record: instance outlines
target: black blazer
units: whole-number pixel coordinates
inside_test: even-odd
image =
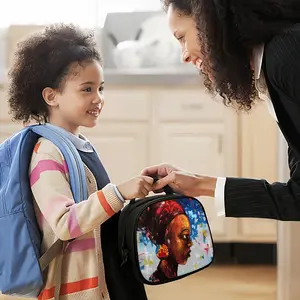
[[[260,180],[240,178],[227,178],[225,188],[225,209],[227,217],[245,217],[274,219],[286,221],[300,221],[300,25],[297,25],[272,39],[265,47],[263,62],[262,66],[271,98],[277,117],[279,126],[289,146],[288,154],[290,173],[290,180],[286,183],[269,183],[265,180]]]

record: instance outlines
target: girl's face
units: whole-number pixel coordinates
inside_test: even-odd
[[[62,91],[55,90],[48,88],[44,89],[43,94],[45,100],[50,108],[50,113],[49,122],[59,126],[75,134],[76,134],[80,126],[89,127],[94,127],[96,124],[104,103],[104,96],[103,91],[104,85],[103,74],[103,70],[100,64],[94,60],[80,64],[76,63],[70,66],[70,71],[62,83]]]
[[[174,9],[173,5],[170,5],[167,14],[169,27],[174,36],[179,42],[182,48],[182,60],[187,63],[193,63],[198,70],[201,70],[202,65],[201,52],[201,48],[199,44],[198,33],[194,20],[191,16],[187,16],[183,14],[181,14],[178,10]]]
[[[193,246],[190,236],[191,227],[190,229],[190,223],[187,216],[182,214],[175,217],[168,226],[166,236],[167,234],[167,239],[166,243],[168,247],[169,251],[169,255],[173,257],[178,264],[184,265],[187,261],[190,256],[191,250],[189,249]]]

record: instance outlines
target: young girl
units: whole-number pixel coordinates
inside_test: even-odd
[[[62,154],[54,144],[41,137],[35,147],[29,170],[30,181],[35,203],[36,216],[43,236],[42,245],[42,254],[59,238],[64,241],[74,240],[68,243],[61,257],[61,275],[57,268],[58,257],[52,261],[45,275],[45,286],[38,299],[69,299],[92,300],[96,299],[129,300],[147,299],[143,285],[136,282],[131,270],[124,270],[119,259],[117,246],[118,238],[118,217],[125,200],[144,197],[152,190],[153,179],[146,176],[138,176],[117,186],[110,183],[106,172],[92,146],[79,132],[80,126],[95,127],[104,103],[104,82],[100,56],[92,35],[87,34],[73,26],[57,25],[46,28],[43,32],[33,35],[19,45],[10,74],[9,103],[14,119],[22,121],[26,123],[35,120],[46,122],[60,130],[76,147],[84,163],[89,194],[88,199],[78,204],[74,203],[70,187],[68,170]]]

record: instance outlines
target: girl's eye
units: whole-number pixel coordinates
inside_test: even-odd
[[[83,90],[85,92],[91,92],[92,90],[90,87]]]
[[[100,93],[101,92],[104,90],[104,86],[101,86],[99,89]]]

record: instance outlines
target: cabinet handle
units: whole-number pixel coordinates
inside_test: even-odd
[[[185,110],[199,110],[203,109],[203,105],[196,103],[192,103],[190,104],[186,104],[182,105],[182,109]]]

